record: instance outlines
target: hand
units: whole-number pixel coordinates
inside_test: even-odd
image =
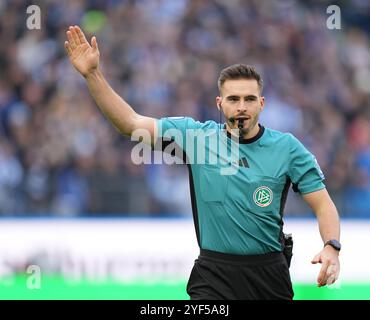
[[[99,52],[96,37],[92,37],[91,42],[91,46],[86,39],[84,34],[81,29],[77,26],[70,26],[68,31],[66,32],[68,40],[69,41],[65,41],[64,45],[69,57],[72,64],[84,77],[98,69],[99,63]]]
[[[337,280],[339,275],[340,269],[340,264],[338,256],[339,252],[329,245],[327,244],[321,252],[317,254],[311,262],[312,264],[323,263],[317,279],[317,284],[319,287],[332,284]]]

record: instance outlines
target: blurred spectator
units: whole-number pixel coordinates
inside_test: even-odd
[[[221,121],[215,105],[218,72],[227,65],[240,62],[254,65],[263,73],[265,84],[266,108],[261,118],[262,123],[275,129],[292,132],[315,154],[326,176],[326,183],[341,214],[347,216],[370,216],[370,5],[368,1],[339,2],[342,14],[342,30],[330,30],[326,28],[328,2],[299,1],[189,0],[135,0],[129,1],[53,0],[41,2],[42,30],[28,30],[24,21],[29,0],[7,0],[0,3],[0,214],[5,215],[30,214],[80,215],[85,214],[191,214],[186,169],[173,166],[136,166],[131,163],[130,154],[133,142],[119,136],[98,111],[88,94],[83,80],[69,65],[63,47],[65,32],[70,24],[80,24],[90,37],[93,31],[99,40],[103,70],[115,88],[138,112],[155,117],[170,116],[190,116],[202,121],[210,119]],[[287,214],[301,215],[310,212],[298,197],[290,195],[286,210]]]

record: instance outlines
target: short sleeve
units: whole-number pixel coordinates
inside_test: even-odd
[[[203,123],[195,120],[189,117],[166,117],[157,120],[157,140],[154,149],[164,151],[171,143],[171,147],[172,146],[176,145],[176,147],[186,152],[189,147],[193,148],[192,143],[193,137],[190,137],[189,132],[193,132],[194,130],[202,128]],[[167,148],[172,151],[171,148]]]
[[[290,153],[289,176],[293,184],[293,189],[301,193],[301,194],[305,194],[326,188],[323,182],[325,178],[323,173],[314,155],[306,149],[300,141],[292,135],[290,135]]]

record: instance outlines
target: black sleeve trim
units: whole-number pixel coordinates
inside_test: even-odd
[[[175,156],[181,149],[182,159],[185,165],[187,164],[189,175],[189,181],[190,193],[193,215],[193,219],[197,240],[199,248],[200,246],[200,234],[199,221],[196,196],[194,184],[194,180],[191,166],[189,163],[186,153],[173,139],[163,138],[159,138],[155,144],[152,148],[155,151],[159,151],[166,152],[165,149],[172,144],[175,144],[171,152],[171,156]]]
[[[292,188],[294,192],[300,192],[298,186],[298,184],[296,183],[292,183]]]

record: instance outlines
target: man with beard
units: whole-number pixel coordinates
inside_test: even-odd
[[[265,105],[265,99],[262,95],[262,79],[253,67],[241,64],[230,66],[221,71],[218,81],[220,95],[216,99],[217,106],[227,119],[225,124],[208,121],[202,123],[187,117],[174,117],[155,119],[137,114],[126,101],[117,95],[106,81],[99,68],[99,52],[95,36],[89,44],[79,26],[69,27],[65,44],[71,63],[84,77],[91,94],[102,112],[121,133],[130,136],[137,130],[146,130],[150,134],[143,141],[164,151],[170,144],[181,150],[183,159],[188,163],[194,221],[200,254],[194,265],[186,290],[192,299],[292,299],[294,295],[289,272],[290,255],[287,249],[283,229],[283,210],[291,183],[295,191],[300,193],[316,214],[324,248],[313,258],[312,263],[322,263],[317,281],[319,286],[334,283],[338,277],[340,266],[338,257],[340,248],[339,237],[340,230],[338,213],[323,183],[324,177],[315,158],[293,135],[266,128],[259,123],[258,118]],[[201,139],[193,132],[206,132]],[[219,145],[211,143],[212,137],[217,137]],[[230,152],[236,157],[232,162],[228,156]]]

